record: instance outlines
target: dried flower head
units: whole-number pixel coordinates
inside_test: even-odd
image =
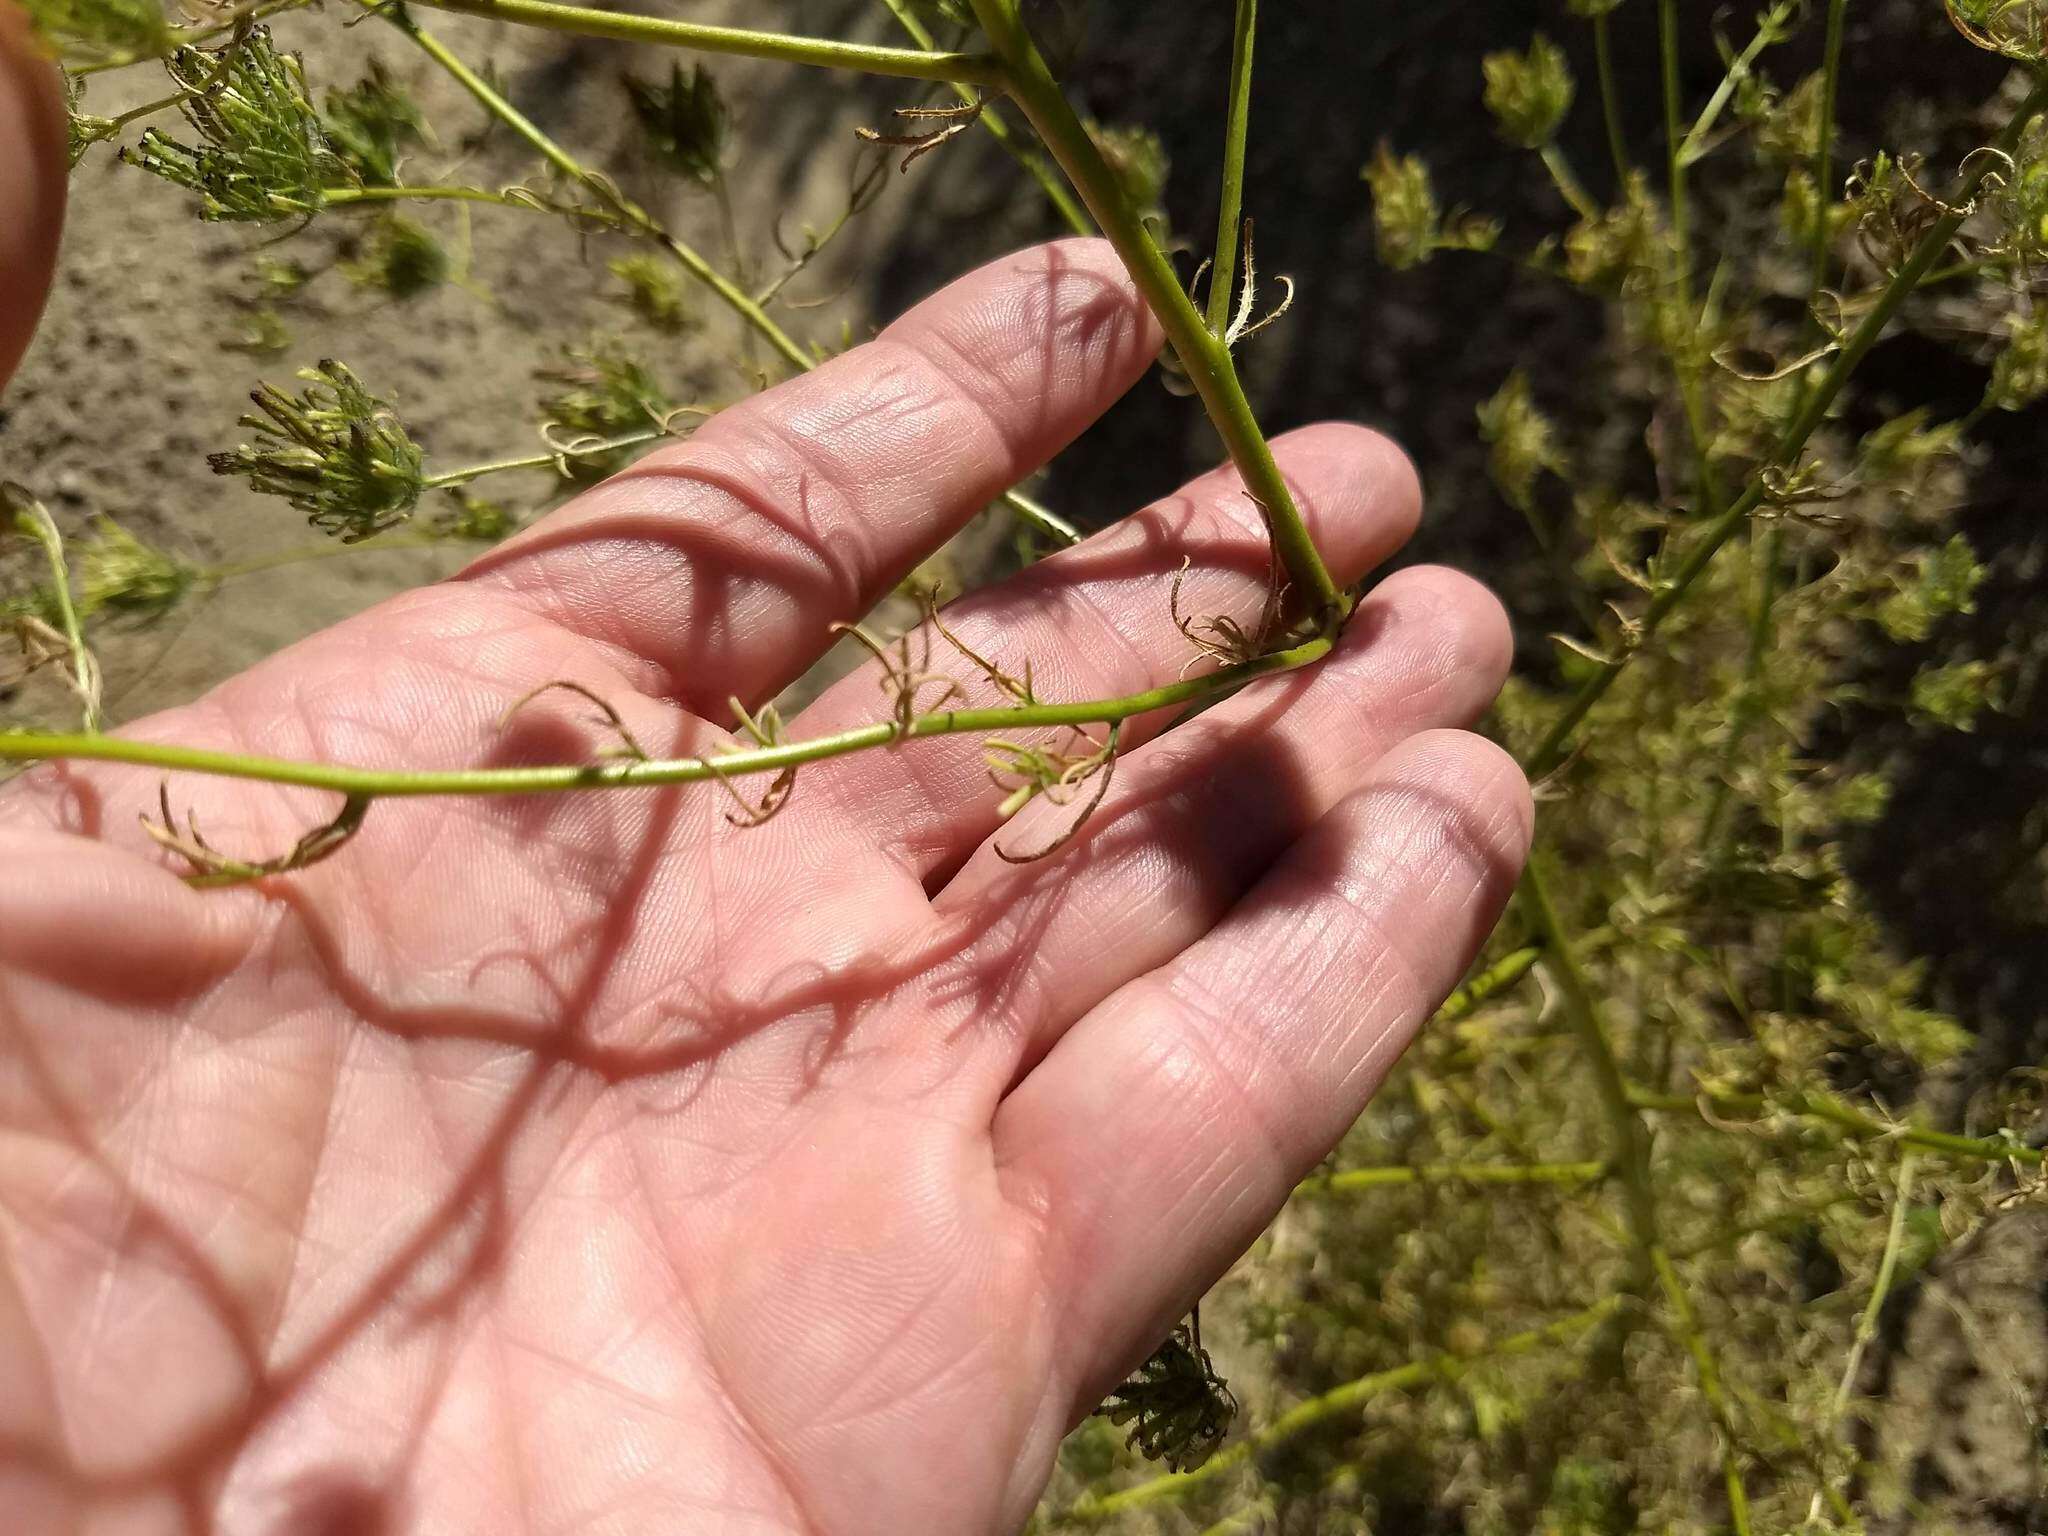
[[[448,279],[453,268],[447,252],[428,228],[403,215],[388,214],[376,220],[363,256],[346,267],[348,277],[363,286],[375,288],[399,300],[410,300],[437,287]]]
[[[418,107],[394,80],[381,62],[372,59],[368,75],[348,90],[329,91],[321,124],[330,147],[349,167],[360,181],[369,185],[396,185],[402,153],[425,140],[425,123]]]
[[[1489,447],[1489,474],[1506,501],[1525,513],[1533,508],[1535,483],[1544,470],[1563,475],[1569,466],[1552,421],[1535,405],[1526,373],[1516,368],[1492,398],[1478,407],[1477,414],[1481,438]]]
[[[295,396],[266,383],[251,394],[258,411],[240,418],[256,435],[256,442],[208,457],[215,473],[243,475],[261,493],[280,496],[307,513],[310,523],[345,542],[359,542],[402,522],[410,515],[424,488],[423,454],[384,401],[370,394],[347,366],[327,359],[297,375],[308,386]]]
[[[110,517],[100,517],[77,555],[78,593],[81,610],[88,615],[105,611],[140,619],[158,618],[177,606],[198,576],[195,569],[135,536]]]
[[[607,268],[625,287],[624,301],[645,324],[659,332],[672,335],[688,330],[694,321],[685,303],[680,275],[672,263],[644,252],[614,259]]]
[[[1174,1472],[1189,1471],[1205,1463],[1224,1439],[1239,1406],[1200,1342],[1198,1327],[1193,1321],[1180,1325],[1126,1382],[1116,1389],[1096,1412],[1117,1426],[1132,1425],[1128,1443],[1148,1460],[1163,1461]]]
[[[352,184],[355,174],[330,146],[319,117],[307,95],[301,62],[296,55],[275,51],[266,28],[255,27],[217,52],[187,46],[174,51],[165,65],[174,83],[189,94],[179,108],[202,142],[196,147],[184,145],[152,127],[121,158],[200,195],[203,219],[261,223],[304,219],[322,208],[326,189]]]
[[[2010,412],[2022,411],[2048,397],[2048,308],[2014,321],[2008,339],[1994,361],[1992,378],[1985,399],[1992,408]]]
[[[159,0],[24,0],[30,24],[67,65],[82,66],[160,57],[171,48],[173,30]]]
[[[1562,49],[1542,33],[1536,33],[1526,54],[1506,51],[1489,54],[1482,61],[1485,103],[1506,140],[1523,148],[1536,149],[1548,144],[1555,136],[1573,101],[1575,84]]]
[[[1454,210],[1447,218],[1440,213],[1428,167],[1416,156],[1396,156],[1384,141],[1362,174],[1372,190],[1376,245],[1380,262],[1396,272],[1418,266],[1442,250],[1490,250],[1499,239],[1500,224]]]
[[[622,81],[637,120],[656,159],[707,186],[720,176],[729,137],[729,115],[712,76],[699,64],[686,74],[680,64],[673,64],[668,84],[650,83],[628,75]]]

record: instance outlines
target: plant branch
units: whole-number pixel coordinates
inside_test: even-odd
[[[998,89],[1004,81],[1000,64],[988,55],[932,52],[711,25],[555,3],[550,0],[414,0],[429,8],[536,28],[631,42],[932,82],[968,82]]]
[[[1567,1163],[1472,1163],[1397,1165],[1354,1168],[1314,1175],[1297,1185],[1295,1197],[1345,1193],[1397,1186],[1446,1184],[1480,1186],[1545,1185],[1576,1185],[1595,1182],[1606,1176],[1609,1165],[1598,1161]]]
[[[1093,236],[1098,232],[1092,220],[1059,174],[1044,158],[1023,143],[997,108],[984,104],[977,121],[1033,179],[1067,227],[1077,236]],[[927,52],[939,52],[933,35],[905,0],[882,0],[906,34]],[[966,82],[949,82],[961,104],[970,106],[985,102],[985,94],[970,88]]]
[[[2033,1167],[2043,1166],[2044,1152],[2009,1136],[1973,1137],[1883,1120],[1832,1096],[1808,1090],[1770,1095],[1702,1089],[1692,1095],[1663,1093],[1631,1084],[1627,1090],[1631,1104],[1647,1112],[1688,1114],[1709,1123],[1745,1116],[1760,1120],[1776,1113],[1837,1126],[1859,1139],[1895,1141],[1903,1145],[1967,1160],[1992,1163],[2009,1161]]]
[[[1294,585],[1311,612],[1327,626],[1347,614],[1350,603],[1331,578],[1251,410],[1227,345],[1209,327],[1123,191],[1121,184],[1058,86],[1020,18],[1015,0],[972,0],[974,10],[1006,70],[1008,88],[1118,253],[1165,332],[1247,488],[1266,516],[1274,545]]]
[[[1490,998],[1519,982],[1535,965],[1542,955],[1541,945],[1529,945],[1512,952],[1453,991],[1438,1008],[1433,1022],[1441,1024],[1465,1017]]]
[[[1922,277],[1942,256],[1966,218],[1976,195],[2000,158],[1995,155],[1975,155],[1951,206],[1929,229],[1842,346],[1824,378],[1815,386],[1766,463],[1756,470],[1742,496],[1701,529],[1681,563],[1663,583],[1635,626],[1636,645],[1598,665],[1522,765],[1533,779],[1546,775],[1562,762],[1573,733],[1670,613],[1680,604],[1719,550],[1764,502],[1764,475],[1794,461],[1856,370]],[[2009,157],[2027,126],[2048,106],[2048,77],[2042,77],[2018,108],[1992,147]]]
[[[1222,337],[1229,327],[1235,284],[1237,255],[1240,244],[1245,165],[1258,0],[1237,0],[1235,17],[1215,249],[1210,272],[1206,321],[1212,334]]]
[[[1079,702],[933,711],[904,720],[892,719],[809,740],[740,750],[720,755],[663,760],[619,759],[593,763],[440,770],[392,770],[281,759],[92,734],[0,731],[0,762],[76,759],[118,762],[319,789],[372,798],[459,795],[510,795],[692,783],[785,770],[914,738],[1107,724],[1229,692],[1259,678],[1294,670],[1324,658],[1335,639],[1320,635],[1298,645],[1199,676],[1126,696]]]
[[[1603,9],[1592,19],[1595,47],[1597,81],[1608,147],[1616,179],[1616,197],[1625,195],[1632,169],[1620,117],[1619,96],[1613,66],[1610,12]]]

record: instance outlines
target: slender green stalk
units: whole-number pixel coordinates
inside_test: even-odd
[[[1803,4],[1803,0],[1781,0],[1773,10],[1760,16],[1757,31],[1749,43],[1728,67],[1716,89],[1686,135],[1677,152],[1681,164],[1689,167],[1706,153],[1705,140],[1732,99],[1742,80],[1747,78],[1758,55],[1767,47],[1784,38],[1786,25]]]
[[[1478,1186],[1551,1185],[1577,1185],[1601,1180],[1609,1170],[1604,1162],[1481,1164],[1477,1163],[1398,1165],[1353,1168],[1316,1175],[1302,1181],[1294,1191],[1296,1197],[1347,1193],[1388,1187],[1443,1184]]]
[[[1934,223],[1839,350],[1829,370],[1812,391],[1764,466],[1760,466],[1741,497],[1699,531],[1681,564],[1666,578],[1635,626],[1632,648],[1599,664],[1523,763],[1530,776],[1538,779],[1558,766],[1576,729],[1665,620],[1684,599],[1712,559],[1764,502],[1763,476],[1794,461],[1872,347],[1924,275],[1945,252],[1961,226],[1968,208],[1999,158],[1994,154],[1975,156],[1949,211]],[[2048,105],[2048,77],[2042,78],[2022,102],[1992,147],[2009,157],[2026,128]]]
[[[500,192],[466,185],[404,185],[324,188],[321,194],[322,205],[330,207],[402,201],[462,201],[514,207],[526,206]]]
[[[1812,1092],[1781,1093],[1770,1095],[1700,1090],[1693,1094],[1666,1094],[1630,1084],[1627,1090],[1631,1104],[1647,1112],[1688,1114],[1710,1123],[1742,1116],[1758,1119],[1771,1115],[1784,1115],[1835,1126],[1859,1139],[1895,1141],[1903,1145],[1971,1161],[1991,1163],[2011,1162],[2039,1168],[2044,1162],[2044,1151],[2007,1137],[1972,1137],[1882,1120],[1834,1097]]]
[[[1118,179],[1066,99],[1023,24],[1013,0],[972,0],[976,13],[1008,73],[1008,89],[1081,196],[1158,319],[1250,493],[1263,509],[1275,545],[1293,585],[1313,612],[1327,623],[1348,613],[1349,603],[1328,572],[1247,401],[1227,344],[1208,328],[1165,256],[1125,196]]]
[[[510,795],[678,784],[780,771],[910,739],[1114,723],[1238,688],[1256,679],[1305,667],[1327,655],[1335,640],[1320,635],[1301,644],[1212,672],[1130,695],[1084,702],[934,711],[901,723],[892,719],[805,741],[741,750],[715,756],[661,760],[617,759],[596,763],[443,770],[390,770],[279,759],[93,734],[0,731],[0,763],[76,759],[117,762],[327,790],[348,796],[373,798],[460,795]]]
[[[816,360],[744,291],[697,251],[670,232],[606,178],[591,172],[435,37],[416,24],[402,7],[378,12],[404,32],[486,110],[512,130],[559,172],[584,187],[636,230],[660,244],[692,277],[708,288],[742,320],[797,369],[809,370]],[[488,0],[488,6],[528,4],[528,0]],[[487,14],[486,7],[464,4],[458,8]],[[505,14],[501,19],[524,19]]]
[[[195,580],[209,586],[302,563],[394,550],[444,547],[451,541],[424,533],[395,533],[353,543],[330,540],[196,571]]]
[[[554,450],[464,466],[427,476],[421,483],[425,489],[439,489],[460,485],[495,473],[550,468],[558,465],[566,458],[599,457],[662,440],[674,435],[657,427],[575,446],[571,449]]]
[[[1914,1169],[1914,1154],[1910,1150],[1900,1156],[1887,1236],[1870,1297],[1863,1309],[1829,1411],[1825,1432],[1832,1435],[1847,1409],[1867,1348],[1878,1332],[1883,1308],[1890,1292],[1903,1244],[1906,1214],[1910,1206]],[[1813,1495],[1808,1514],[1809,1524],[1818,1518],[1821,1503],[1828,1497],[1829,1483]]]
[[[81,705],[83,730],[95,740],[101,724],[100,689],[95,661],[85,642],[80,617],[72,597],[69,572],[64,553],[62,537],[51,515],[39,502],[17,496],[8,487],[0,486],[0,509],[12,505],[16,528],[41,545],[52,574],[51,592],[58,611],[59,627],[69,649],[72,668],[72,685]]]
[[[1514,985],[1532,970],[1542,954],[1541,946],[1530,945],[1512,952],[1451,993],[1437,1011],[1433,1022],[1441,1024],[1465,1017],[1490,998]]]
[[[957,81],[999,87],[1002,83],[1002,67],[988,55],[930,52],[719,26],[535,0],[415,0],[425,7],[537,28],[638,43],[942,83]]]
[[[1690,200],[1682,125],[1682,83],[1680,71],[1679,30],[1676,0],[1659,0],[1659,32],[1662,98],[1665,122],[1667,188],[1673,249],[1675,302],[1683,318],[1679,353],[1673,359],[1683,413],[1696,460],[1701,510],[1708,513],[1725,505],[1713,461],[1703,394],[1702,370],[1695,335],[1701,319],[1695,308],[1692,275],[1693,254],[1690,224]]]
[[[962,105],[982,105],[978,123],[998,142],[1038,185],[1068,229],[1077,236],[1091,236],[1097,233],[1094,223],[1060,175],[1045,159],[1022,142],[998,108],[986,102],[986,93],[972,89],[966,82],[949,82]],[[907,35],[928,53],[938,51],[934,36],[905,0],[883,0],[884,4]]]
[[[1234,294],[1237,254],[1240,247],[1245,165],[1258,0],[1237,0],[1215,249],[1210,272],[1207,309],[1208,328],[1213,335],[1223,336],[1229,326]]]
[[[314,4],[317,0],[267,0],[232,13],[227,19],[199,27],[173,28],[166,34],[172,47],[196,46],[230,34],[243,25]],[[65,73],[75,79],[156,61],[163,55],[149,52],[121,55],[65,67]]]
[[[1299,1404],[1256,1433],[1223,1449],[1194,1471],[1158,1477],[1111,1494],[1082,1498],[1064,1516],[1077,1523],[1097,1523],[1146,1505],[1183,1499],[1252,1459],[1318,1425],[1356,1411],[1377,1397],[1434,1383],[1455,1381],[1476,1366],[1576,1340],[1618,1311],[1625,1299],[1616,1295],[1550,1324],[1505,1337],[1469,1355],[1442,1353],[1392,1369],[1364,1376]]]
[[[1622,196],[1627,186],[1632,169],[1620,116],[1619,96],[1613,63],[1610,12],[1603,10],[1594,16],[1592,22],[1595,46],[1597,82],[1609,152],[1616,179],[1616,196]]]
[[[1673,1315],[1675,1329],[1694,1366],[1695,1375],[1718,1432],[1723,1479],[1735,1536],[1753,1536],[1748,1497],[1741,1472],[1736,1428],[1718,1364],[1691,1301],[1668,1253],[1660,1243],[1650,1254],[1660,1288]]]
[[[1547,890],[1539,862],[1532,859],[1525,872],[1519,896],[1534,928],[1547,942],[1544,963],[1556,983],[1595,1080],[1616,1149],[1616,1165],[1623,1184],[1637,1256],[1638,1282],[1653,1274],[1672,1314],[1674,1325],[1694,1364],[1703,1397],[1719,1431],[1723,1473],[1737,1536],[1751,1536],[1748,1501],[1741,1474],[1735,1429],[1717,1366],[1663,1243],[1646,1125],[1630,1094],[1597,1002]]]
[[[1601,210],[1572,169],[1569,160],[1555,143],[1542,145],[1537,154],[1564,200],[1580,218],[1590,221],[1599,218]]]
[[[1565,1010],[1593,1076],[1606,1119],[1634,1235],[1645,1267],[1662,1247],[1647,1128],[1632,1101],[1598,1003],[1549,894],[1539,859],[1530,859],[1519,888],[1519,901],[1546,950],[1542,960],[1564,1001]]]

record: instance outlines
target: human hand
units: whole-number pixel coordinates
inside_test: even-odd
[[[1257,685],[1162,737],[1163,719],[1133,721],[1112,790],[1057,858],[1015,867],[993,853],[997,800],[971,737],[916,742],[806,768],[783,815],[741,830],[715,786],[382,803],[341,855],[253,888],[195,893],[131,829],[158,794],[154,772],[45,764],[0,792],[0,1498],[12,1531],[41,1532],[966,1532],[1017,1528],[1044,1486],[1059,1439],[1238,1255],[1348,1126],[1489,929],[1527,847],[1527,789],[1503,753],[1458,730],[1489,703],[1508,665],[1507,626],[1486,592],[1451,572],[1414,567],[1378,584],[1320,667]],[[727,696],[763,702],[994,494],[1045,460],[1144,372],[1159,340],[1107,246],[1067,241],[967,276],[853,353],[726,412],[443,583],[384,603],[130,733],[254,753],[405,767],[592,758],[609,740],[564,693],[502,715],[537,683],[570,679],[611,701],[639,741],[663,756],[711,750]],[[1188,659],[1165,596],[1184,555],[1191,603],[1253,623],[1268,565],[1258,511],[1226,470],[948,610],[951,628],[1058,699],[1125,693],[1173,678]],[[1404,542],[1419,510],[1412,469],[1372,433],[1324,425],[1279,440],[1278,456],[1340,581],[1357,580]],[[180,778],[171,792],[222,845],[272,853],[333,812],[331,798],[267,785]],[[872,668],[831,689],[790,726],[802,738],[875,718],[882,706]],[[1004,846],[1046,843],[1073,813],[1034,803]]]

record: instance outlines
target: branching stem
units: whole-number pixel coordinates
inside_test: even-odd
[[[1022,22],[1014,0],[972,0],[974,10],[1007,72],[1006,85],[1113,245],[1160,323],[1249,491],[1266,512],[1276,549],[1298,594],[1312,613],[1327,620],[1343,617],[1349,606],[1321,558],[1245,396],[1228,345],[1212,331],[1122,189],[1115,174],[1066,99]]]
[[[1229,326],[1233,301],[1241,225],[1255,35],[1257,22],[1257,0],[1237,0],[1215,247],[1210,274],[1207,309],[1208,328],[1213,335],[1223,336]]]
[[[913,738],[1108,724],[1231,691],[1257,679],[1307,666],[1329,653],[1334,639],[1323,636],[1231,667],[1127,696],[1074,703],[931,711],[901,723],[893,719],[809,740],[731,752],[715,759],[615,760],[594,763],[444,770],[391,770],[269,758],[118,737],[70,733],[0,732],[0,763],[74,758],[118,762],[319,789],[372,798],[459,795],[510,795],[690,783],[784,770]]]
[[[898,48],[711,25],[555,3],[550,0],[414,0],[418,4],[440,10],[543,29],[631,42],[941,83],[962,82],[997,87],[1003,82],[1001,66],[992,56]]]

